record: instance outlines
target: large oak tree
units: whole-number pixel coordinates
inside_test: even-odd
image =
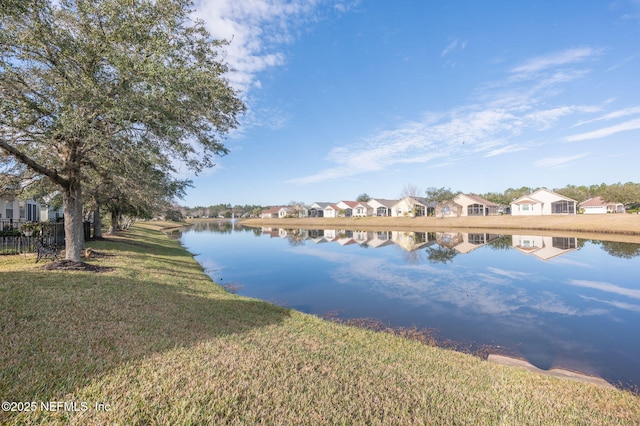
[[[212,39],[200,21],[193,22],[189,17],[191,2],[187,0],[62,0],[54,3],[49,0],[4,0],[0,13],[0,148],[3,169],[17,175],[35,174],[45,177],[55,184],[63,194],[67,260],[79,261],[82,241],[82,189],[91,170],[109,171],[112,164],[135,164],[132,158],[154,158],[154,169],[169,173],[174,159],[197,171],[210,166],[214,157],[228,152],[221,140],[237,123],[237,116],[244,111],[244,105],[224,77],[228,70],[221,57],[225,42]]]

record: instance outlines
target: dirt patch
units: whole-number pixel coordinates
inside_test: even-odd
[[[69,260],[60,260],[58,261],[51,262],[41,267],[41,269],[46,270],[80,271],[94,272],[98,273],[113,271],[113,268],[94,265],[83,262],[76,262]]]

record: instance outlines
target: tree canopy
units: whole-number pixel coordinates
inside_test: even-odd
[[[224,77],[229,70],[219,56],[226,42],[212,39],[200,21],[192,22],[189,17],[191,2],[186,0],[64,0],[54,3],[47,0],[26,0],[4,4],[0,14],[0,148],[3,155],[1,166],[7,174],[28,179],[44,177],[57,186],[63,197],[67,259],[79,262],[82,231],[82,188],[98,176],[107,176],[117,170],[126,180],[146,169],[145,180],[170,175],[176,160],[197,172],[213,165],[213,157],[228,153],[221,140],[237,123],[237,117],[246,107]],[[137,190],[146,190],[139,182]]]

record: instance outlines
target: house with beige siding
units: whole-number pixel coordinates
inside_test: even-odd
[[[566,197],[544,188],[541,188],[527,195],[514,200],[511,204],[511,214],[514,216],[549,215],[567,215],[576,214],[576,208],[577,202],[570,198]]]
[[[432,215],[435,210],[435,203],[427,201],[424,197],[408,196],[395,203],[392,207],[391,215],[398,217],[422,217]]]
[[[392,207],[400,200],[378,199],[370,199],[367,203],[371,208],[371,216],[392,216]]]
[[[281,207],[270,207],[272,208],[264,209],[261,213],[261,218],[278,218],[279,216],[279,211]]]
[[[472,194],[464,194],[460,193],[454,199],[454,203],[460,206],[458,210],[460,216],[486,216],[497,215],[499,212],[499,207],[497,204]]]

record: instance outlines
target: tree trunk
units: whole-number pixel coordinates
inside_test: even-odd
[[[100,211],[100,204],[96,202],[94,211],[93,212],[93,226],[94,230],[93,231],[94,239],[101,239],[103,238],[102,231],[102,223]]]
[[[115,234],[119,228],[118,224],[119,214],[117,210],[118,209],[114,209],[112,210],[111,211],[111,221],[109,233],[111,234]]]
[[[84,244],[84,234],[82,210],[81,188],[78,182],[71,185],[63,190],[63,208],[64,218],[65,240],[65,259],[76,262],[81,262],[80,252]]]

